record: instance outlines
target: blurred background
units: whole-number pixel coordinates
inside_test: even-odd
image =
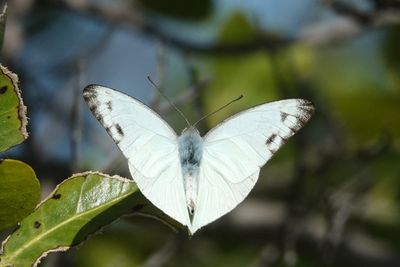
[[[189,240],[184,234],[177,234],[158,221],[137,216],[122,218],[80,246],[63,253],[53,253],[40,266],[76,266],[80,267],[133,266],[153,267],[170,266],[249,266],[253,267],[314,266],[400,266],[400,0],[356,0],[352,1],[324,0],[191,0],[79,0],[9,0],[5,38],[1,55],[3,64],[19,75],[24,99],[28,109],[30,138],[21,145],[7,152],[6,156],[19,158],[32,166],[40,179],[44,197],[60,182],[78,171],[93,170],[130,177],[126,162],[109,136],[92,115],[82,99],[82,88],[92,83],[108,86],[130,94],[151,106],[179,132],[185,127],[185,122],[156,91],[145,77],[151,76],[165,93],[178,105],[192,122],[243,93],[244,98],[201,123],[200,129],[203,134],[223,119],[239,111],[257,104],[285,98],[301,97],[314,101],[316,113],[309,123],[280,150],[263,169],[258,182],[248,198],[228,215],[205,227]]]

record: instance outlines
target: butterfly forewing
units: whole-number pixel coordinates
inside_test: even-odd
[[[84,98],[92,112],[114,140],[124,155],[128,160],[129,166],[132,176],[142,193],[156,206],[168,215],[184,225],[189,225],[190,221],[185,202],[185,195],[183,186],[176,133],[153,111],[139,101],[129,96],[109,88],[95,85],[91,85],[84,89]]]
[[[117,144],[128,161],[130,171],[141,192],[156,206],[168,215],[184,225],[188,226],[192,234],[205,225],[217,219],[233,209],[246,197],[256,183],[261,168],[286,141],[289,137],[296,133],[310,118],[315,109],[309,101],[299,99],[292,99],[263,104],[236,114],[223,122],[209,132],[202,143],[202,153],[199,166],[196,204],[192,221],[190,220],[185,197],[184,180],[178,146],[178,139],[175,133],[156,113],[136,99],[106,87],[92,85],[84,89],[84,97],[93,113]]]
[[[224,215],[238,205],[248,194],[258,179],[260,169],[282,145],[306,123],[314,112],[314,108],[310,101],[299,99],[289,99],[260,105],[241,112],[229,118],[214,128],[205,136],[202,159],[200,167],[199,182],[198,208],[194,216],[191,229],[193,233],[203,226]]]

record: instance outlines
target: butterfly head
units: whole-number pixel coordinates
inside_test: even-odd
[[[196,127],[194,126],[191,126],[184,128],[181,133],[181,135],[200,135],[200,133]]]

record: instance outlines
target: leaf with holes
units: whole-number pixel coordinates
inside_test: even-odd
[[[23,103],[18,86],[18,76],[0,64],[0,152],[20,143],[28,137],[28,134],[26,130],[27,121],[26,114],[26,108]]]
[[[32,168],[26,164],[20,161],[7,159],[0,161],[0,230],[13,226],[23,218],[33,211],[39,199],[40,193],[40,185]]]
[[[172,227],[180,227],[177,223],[162,213],[140,194],[135,184],[130,180],[115,176],[110,176],[99,173],[89,172],[75,175],[62,183],[38,206],[36,210],[22,221],[19,228],[3,243],[2,249],[3,253],[0,257],[0,267],[13,266],[24,267],[37,265],[41,258],[53,251],[63,251],[84,241],[92,234],[108,224],[124,215],[132,213],[143,213],[159,219]]]

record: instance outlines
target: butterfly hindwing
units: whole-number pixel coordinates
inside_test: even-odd
[[[308,101],[300,99],[290,99],[260,105],[241,112],[229,118],[211,130],[204,138],[204,144],[199,177],[198,208],[194,216],[191,231],[193,233],[200,228],[222,216],[234,208],[246,197],[257,181],[260,169],[285,142],[290,137],[298,131],[310,118],[314,111],[313,105]]]
[[[109,88],[95,85],[90,85],[84,89],[84,98],[92,112],[116,143],[124,155],[128,160],[130,172],[137,185],[143,194],[156,206],[168,215],[184,225],[189,225],[190,221],[185,202],[185,195],[183,186],[176,133],[172,129],[172,128],[153,111],[141,102],[129,96]]]
[[[313,105],[308,101],[300,99],[290,99],[260,105],[241,112],[227,119],[204,136],[202,144],[202,153],[199,165],[196,208],[191,221],[187,210],[178,140],[176,133],[156,113],[136,99],[112,89],[96,85],[92,85],[85,88],[84,97],[92,112],[114,140],[128,161],[129,168],[133,178],[141,191],[152,203],[164,212],[182,224],[187,225],[192,234],[200,228],[226,214],[243,201],[254,186],[258,178],[260,169],[282,145],[308,121],[314,111]]]

